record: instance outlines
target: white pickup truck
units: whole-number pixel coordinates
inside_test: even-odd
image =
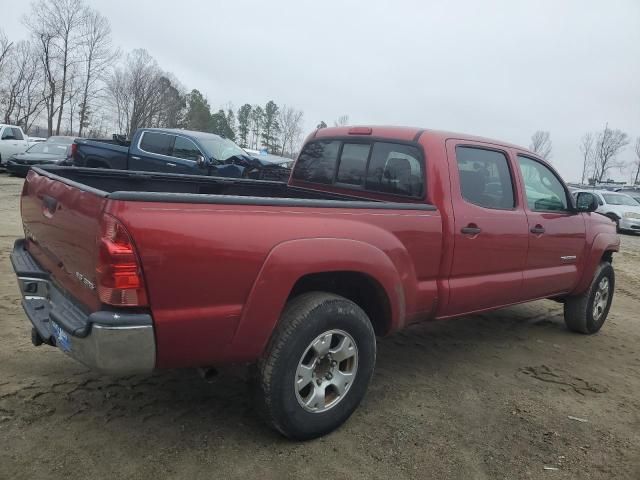
[[[4,165],[11,156],[26,151],[29,146],[28,138],[24,133],[21,127],[9,125],[0,124],[0,165]]]

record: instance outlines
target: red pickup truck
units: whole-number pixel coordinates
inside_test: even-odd
[[[20,203],[26,238],[17,241],[11,257],[24,298],[23,306],[33,326],[33,343],[54,345],[86,365],[109,374],[148,372],[156,368],[201,367],[241,362],[251,364],[260,410],[270,424],[289,438],[304,439],[326,434],[346,420],[362,400],[373,372],[376,354],[375,336],[387,335],[412,323],[459,316],[543,298],[563,301],[567,328],[587,335],[599,331],[607,316],[614,292],[613,254],[620,246],[612,220],[593,212],[598,206],[593,194],[581,192],[574,201],[556,171],[536,155],[520,147],[476,137],[414,128],[378,127],[340,127],[317,130],[307,138],[288,184],[213,177],[60,167],[33,168],[26,178]]]

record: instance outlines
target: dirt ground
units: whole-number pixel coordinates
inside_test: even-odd
[[[109,378],[92,373],[52,347],[32,347],[29,324],[21,308],[18,290],[8,256],[15,238],[20,237],[19,198],[22,180],[0,175],[0,479],[85,478],[195,479],[230,478],[436,479],[607,478],[640,479],[640,237],[624,235],[622,253],[616,256],[617,284],[613,307],[603,331],[592,337],[568,333],[562,319],[562,306],[549,300],[470,317],[415,326],[402,333],[380,340],[376,373],[363,404],[342,428],[327,437],[305,443],[289,442],[267,428],[254,413],[242,375],[231,371],[208,383],[192,370],[160,372],[147,377]]]

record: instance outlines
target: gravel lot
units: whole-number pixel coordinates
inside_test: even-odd
[[[291,443],[271,431],[254,415],[241,370],[225,372],[209,384],[192,370],[160,372],[148,377],[106,378],[90,372],[53,348],[31,346],[29,324],[21,308],[18,289],[8,257],[14,240],[22,234],[19,213],[19,197],[22,180],[1,175],[0,187],[0,479],[64,478],[68,479],[261,478],[403,479],[408,478],[577,478],[640,478],[640,237],[623,236],[622,253],[615,257],[618,287],[608,322],[599,334],[589,337],[569,333],[564,327],[561,304],[544,301],[460,319],[420,325],[380,341],[377,370],[364,403],[344,427],[327,437],[306,443]]]

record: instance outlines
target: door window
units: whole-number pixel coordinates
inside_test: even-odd
[[[200,151],[193,141],[183,137],[177,136],[173,148],[173,156],[179,158],[196,161],[198,157],[202,155]]]
[[[4,140],[13,140],[14,138],[13,132],[11,128],[8,127],[4,129],[1,139]]]
[[[525,192],[529,209],[533,211],[568,211],[568,206],[567,196],[564,186],[555,174],[547,167],[541,163],[528,157],[518,155],[518,160],[525,186]]]
[[[24,140],[24,138],[22,132],[19,128],[12,128],[13,134],[15,140]]]
[[[169,156],[171,155],[171,150],[176,136],[152,132],[144,132],[140,144],[140,149],[147,152]]]
[[[468,202],[485,208],[496,209],[512,209],[515,205],[515,199],[512,179],[506,155],[497,151],[474,147],[459,147],[455,148],[462,196]]]

